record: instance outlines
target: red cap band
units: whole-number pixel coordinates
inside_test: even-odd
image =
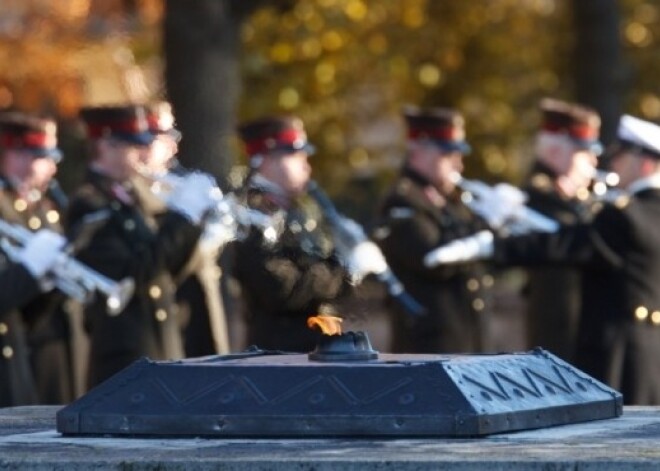
[[[291,147],[295,146],[299,143],[306,143],[306,135],[303,131],[295,129],[286,129],[275,134],[251,140],[245,142],[246,152],[250,155],[262,154],[269,151],[282,147]]]
[[[88,133],[90,138],[100,138],[106,136],[108,132],[113,133],[138,134],[146,132],[145,125],[145,121],[134,119],[129,120],[101,123],[88,123]]]
[[[154,114],[149,114],[147,117],[148,127],[151,133],[152,132],[156,132],[160,131],[158,117]]]
[[[17,149],[21,148],[40,149],[47,149],[56,147],[56,140],[55,136],[40,132],[29,132],[18,135],[19,134],[3,134],[0,141],[5,148],[13,148]]]
[[[546,122],[543,126],[543,130],[553,133],[558,133],[567,132],[571,137],[582,140],[596,140],[599,135],[599,129],[595,127],[584,124],[575,124],[567,127],[556,123],[550,123]]]

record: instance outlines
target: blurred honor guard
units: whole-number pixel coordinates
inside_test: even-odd
[[[67,231],[73,234],[83,231],[84,221],[92,215],[102,215],[105,221],[88,236],[88,243],[79,253],[80,260],[111,279],[120,280],[130,276],[135,282],[135,292],[131,300],[120,313],[108,312],[105,303],[95,302],[86,308],[87,327],[91,337],[89,385],[96,385],[144,355],[154,359],[175,359],[183,356],[180,328],[174,301],[174,286],[171,274],[178,272],[187,261],[197,243],[201,230],[199,225],[211,205],[206,195],[210,187],[185,188],[173,193],[168,201],[169,210],[164,213],[158,225],[143,209],[142,203],[130,182],[153,140],[153,135],[149,132],[146,111],[143,106],[126,105],[82,109],[81,116],[86,124],[92,150],[86,181],[71,199],[67,221]]]
[[[307,194],[311,171],[308,159],[314,148],[308,143],[302,121],[295,117],[282,116],[261,119],[243,124],[239,129],[240,136],[244,142],[252,170],[247,186],[247,201],[250,207],[269,215],[281,212],[286,221],[282,233],[275,238],[254,227],[248,236],[236,245],[235,277],[240,281],[248,311],[248,342],[261,348],[295,351],[311,351],[317,339],[314,332],[307,328],[306,318],[326,311],[328,304],[340,294],[344,285],[345,273],[336,257],[331,234],[320,208]]]
[[[559,232],[534,234],[487,241],[471,238],[455,241],[428,254],[426,261],[430,265],[490,257],[495,263],[524,265],[561,264],[580,266],[582,273],[581,314],[575,364],[589,374],[622,392],[625,404],[660,404],[660,308],[660,205],[660,126],[629,116],[623,116],[620,121],[615,145],[609,152],[612,171],[619,173],[621,186],[627,193],[608,203],[595,215],[591,223],[565,226]]]
[[[602,150],[599,140],[600,118],[596,112],[586,107],[553,99],[543,99],[540,104],[542,119],[535,141],[536,161],[524,191],[528,194],[527,206],[565,225],[590,222],[594,208],[589,189],[596,171],[597,157]],[[529,347],[541,346],[571,363],[574,358],[580,308],[580,270],[574,267],[545,267],[528,271],[528,284],[526,288],[528,337]]]
[[[472,234],[485,227],[485,223],[473,215],[461,201],[454,176],[463,172],[463,158],[471,149],[465,140],[464,119],[457,111],[441,108],[424,110],[409,106],[404,112],[407,128],[407,154],[400,175],[383,203],[380,216],[383,222],[374,233],[393,271],[399,278],[409,293],[427,309],[428,316],[413,318],[397,311],[394,319],[392,348],[396,352],[424,353],[459,352],[475,352],[482,348],[482,329],[480,317],[485,308],[484,289],[490,287],[493,281],[480,264],[470,263],[460,266],[429,269],[424,266],[422,258],[429,249],[452,239]]]
[[[23,314],[23,308],[42,296],[43,286],[41,282],[47,276],[49,269],[55,265],[62,254],[61,249],[65,243],[64,237],[48,229],[41,229],[31,238],[29,243],[22,247],[10,262],[4,253],[0,254],[0,284],[3,288],[0,292],[0,407],[37,404],[43,401],[38,397],[37,384],[31,364],[31,356],[26,337],[26,320],[27,316]]]
[[[188,358],[216,354],[225,354],[230,352],[228,330],[220,288],[220,269],[218,262],[220,247],[216,244],[207,243],[209,238],[203,238],[183,270],[177,277],[178,287],[176,297],[181,318],[185,321],[183,330],[185,354]],[[186,174],[176,162],[176,155],[181,134],[175,127],[175,122],[170,104],[166,102],[158,102],[150,105],[148,116],[150,132],[155,135],[148,157],[152,175],[165,175],[170,172]]]
[[[45,194],[57,170],[57,164],[62,156],[57,146],[55,121],[15,112],[8,112],[0,115],[0,218],[6,222],[34,231],[45,229],[52,233],[61,232],[59,206]],[[37,399],[39,403],[60,404],[72,400],[72,385],[70,331],[69,317],[63,309],[65,296],[58,292],[41,295],[34,288],[34,281],[29,283],[31,296],[21,295],[24,284],[18,279],[2,286],[6,296],[16,295],[17,299],[8,307],[3,303],[0,319],[0,343],[3,347],[1,360],[11,370],[26,360],[25,351],[12,342],[24,329],[30,351],[29,360],[32,367],[38,392]],[[30,254],[35,258],[52,256],[53,249],[45,246],[43,254],[37,253]],[[33,275],[45,275],[45,270],[30,270]],[[11,395],[10,402],[29,400]],[[6,404],[5,395],[0,401]]]

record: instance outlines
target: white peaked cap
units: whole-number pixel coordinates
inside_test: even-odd
[[[650,122],[629,115],[625,115],[620,118],[617,134],[618,139],[623,142],[630,145],[641,148],[654,154],[660,156],[660,126]]]

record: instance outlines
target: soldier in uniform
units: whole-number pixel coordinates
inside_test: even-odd
[[[3,288],[0,292],[0,407],[6,407],[40,403],[26,336],[26,317],[23,312],[23,308],[35,299],[43,296],[43,279],[54,265],[58,262],[65,239],[60,235],[48,229],[40,229],[35,234],[11,259],[4,253],[0,253],[0,284]]]
[[[172,274],[178,272],[187,261],[198,241],[202,219],[210,208],[209,187],[205,182],[175,191],[167,202],[169,210],[164,213],[158,225],[144,210],[140,199],[130,183],[139,163],[154,138],[149,132],[145,106],[121,106],[86,108],[81,111],[92,147],[92,154],[85,182],[72,197],[67,217],[67,230],[76,233],[88,215],[105,214],[105,223],[96,227],[87,244],[79,253],[79,260],[116,281],[129,277],[135,281],[135,293],[122,312],[115,314],[108,312],[102,298],[86,307],[87,328],[90,335],[90,363],[88,383],[95,386],[144,355],[154,359],[175,359],[183,356],[179,322],[175,307]]]
[[[486,308],[483,290],[491,285],[493,281],[480,264],[470,263],[461,266],[426,269],[422,262],[423,255],[431,248],[451,239],[472,234],[485,226],[484,222],[473,215],[461,201],[451,176],[463,172],[463,156],[471,150],[466,142],[463,117],[455,110],[440,108],[426,110],[410,107],[404,111],[407,128],[407,154],[400,175],[379,210],[382,222],[374,233],[391,268],[414,298],[427,308],[428,316],[412,318],[396,310],[393,325],[393,351],[416,353],[467,352],[479,351],[482,347],[482,329],[480,318]]]
[[[61,233],[60,216],[61,209],[56,201],[49,197],[48,190],[54,179],[62,154],[57,147],[56,124],[52,119],[40,118],[17,112],[7,112],[0,115],[0,131],[2,138],[2,157],[0,161],[0,218],[10,223],[20,225],[33,231],[44,228]],[[30,350],[30,359],[38,390],[39,403],[60,404],[73,400],[73,388],[72,365],[76,348],[71,342],[71,319],[67,311],[66,297],[60,292],[55,291],[41,296],[35,296],[29,304],[22,305],[20,310],[26,325],[26,336]]]
[[[220,287],[220,278],[221,272],[218,262],[220,247],[212,242],[209,237],[203,237],[181,274],[177,276],[177,291],[176,296],[180,315],[185,321],[183,331],[185,354],[188,358],[215,354],[226,354],[230,352],[228,329]],[[175,121],[169,102],[158,102],[150,105],[148,117],[150,130],[155,136],[148,155],[149,172],[153,175],[166,175],[169,171],[184,178],[188,173],[175,161],[181,134],[175,127]]]
[[[313,148],[308,142],[302,121],[297,117],[275,116],[244,123],[238,130],[244,143],[252,171],[246,186],[248,206],[268,215],[283,214],[285,222],[282,232],[276,240],[270,240],[259,228],[253,228],[248,236],[235,246],[234,276],[240,282],[248,312],[247,325],[248,342],[261,348],[295,351],[311,351],[317,340],[317,334],[307,327],[306,318],[322,313],[332,313],[331,302],[337,298],[345,287],[346,274],[335,254],[333,240],[328,226],[318,205],[307,195],[307,185],[310,180],[311,170],[308,160]]]
[[[660,223],[660,126],[631,116],[623,116],[620,121],[615,146],[609,151],[612,170],[620,174],[620,186],[627,192],[603,206],[590,223],[565,226],[555,233],[545,233],[487,240],[482,237],[456,241],[434,250],[427,257],[430,265],[487,258],[499,264],[515,264],[526,265],[559,264],[578,265],[582,271],[581,315],[575,364],[589,374],[622,392],[626,404],[650,405],[660,403],[660,362],[656,361],[660,346],[660,288],[657,282],[660,277],[660,232],[656,229]]]
[[[536,160],[525,188],[528,197],[527,206],[565,225],[590,222],[596,207],[590,197],[589,189],[597,163],[597,155],[602,151],[599,139],[600,118],[596,112],[583,106],[552,99],[543,99],[540,104],[542,122],[535,139]],[[526,288],[528,341],[530,347],[541,346],[571,363],[574,358],[580,308],[580,270],[575,267],[544,267],[540,269],[529,269]]]

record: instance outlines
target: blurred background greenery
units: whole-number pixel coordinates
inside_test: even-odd
[[[18,109],[56,116],[60,124],[61,141],[67,157],[62,165],[61,179],[65,189],[75,187],[84,166],[83,132],[76,118],[80,106],[171,99],[183,135],[181,159],[185,165],[211,171],[225,182],[243,159],[233,131],[238,121],[272,113],[300,114],[318,151],[313,161],[314,175],[351,215],[363,219],[399,167],[403,151],[403,129],[399,114],[403,104],[456,107],[466,115],[469,140],[475,148],[467,163],[466,174],[489,181],[520,182],[531,162],[531,140],[538,118],[538,100],[547,95],[592,105],[603,115],[604,141],[610,141],[619,115],[624,112],[660,121],[660,1],[650,0],[192,0],[2,0],[0,10],[0,109]]]

